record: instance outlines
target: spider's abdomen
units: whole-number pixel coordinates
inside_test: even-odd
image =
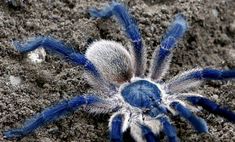
[[[104,78],[112,82],[113,83],[121,83],[129,81],[132,78],[133,74],[133,66],[131,61],[131,57],[126,49],[120,44],[116,42],[112,41],[104,40],[99,40],[101,41],[97,41],[90,45],[86,52],[86,56],[96,67],[102,74]]]
[[[161,92],[157,85],[146,80],[138,80],[138,81],[128,84],[130,85],[125,86],[121,92],[121,94],[126,102],[127,102],[131,105],[136,107],[145,108],[150,108],[151,106],[151,105],[155,104],[161,100],[161,95],[160,97]]]

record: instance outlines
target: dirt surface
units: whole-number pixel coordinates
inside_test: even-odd
[[[37,35],[48,35],[64,41],[82,53],[84,53],[90,40],[109,39],[120,42],[126,46],[130,46],[130,43],[122,33],[120,28],[114,20],[95,20],[91,18],[87,12],[87,9],[93,6],[100,7],[105,5],[108,1],[102,0],[98,1],[94,0],[62,0],[58,1],[54,0],[34,0],[24,1],[21,6],[16,8],[8,5],[2,0],[0,2],[0,131],[8,130],[10,128],[18,127],[27,119],[46,108],[64,99],[79,95],[92,89],[82,77],[82,70],[66,62],[57,56],[47,55],[45,62],[36,65],[28,62],[24,56],[16,52],[11,43],[11,39],[26,40]],[[198,67],[212,67],[220,69],[229,69],[235,68],[235,0],[229,0],[133,0],[125,0],[124,2],[129,8],[138,23],[148,52],[148,60],[153,51],[159,44],[160,39],[176,13],[181,12],[186,15],[189,25],[189,29],[184,38],[179,44],[174,54],[170,70],[166,78],[168,79],[183,71]],[[24,138],[20,141],[27,142],[59,142],[64,141],[99,142],[108,141],[108,121],[109,115],[94,116],[81,111],[79,111],[65,118],[39,129],[35,133]],[[220,118],[203,111],[198,114],[208,122],[209,130],[209,134],[199,134],[194,131],[189,124],[178,118],[172,121],[177,128],[178,136],[184,141],[230,142],[235,141],[235,125]],[[194,90],[225,106],[229,106],[235,112],[235,81],[211,81]],[[10,83],[12,79],[17,79],[18,82]],[[165,140],[164,135],[161,133],[161,138]],[[0,141],[6,141],[2,139],[0,133]]]

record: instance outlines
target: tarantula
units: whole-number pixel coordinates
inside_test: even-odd
[[[107,6],[100,10],[93,8],[90,11],[90,15],[96,18],[102,18],[106,19],[115,16],[133,45],[130,50],[125,49],[122,45],[114,41],[102,40],[93,42],[88,48],[84,56],[70,48],[58,40],[50,37],[41,36],[22,44],[17,41],[13,42],[17,50],[22,53],[26,53],[34,50],[40,47],[54,51],[69,59],[76,64],[84,67],[86,76],[90,84],[97,90],[97,94],[89,94],[81,96],[77,96],[73,98],[46,109],[32,119],[21,128],[9,130],[3,133],[5,139],[14,139],[21,138],[31,133],[38,128],[50,122],[55,120],[59,117],[84,106],[88,112],[97,113],[113,113],[109,123],[110,141],[117,142],[122,141],[122,135],[129,127],[132,137],[137,141],[143,141],[152,142],[159,141],[159,132],[163,131],[169,141],[174,142],[179,141],[175,127],[170,123],[169,114],[178,115],[187,121],[199,132],[208,132],[208,128],[205,120],[194,114],[198,109],[194,106],[199,106],[212,113],[221,116],[234,123],[235,121],[235,113],[196,93],[181,93],[190,88],[200,85],[203,80],[214,80],[235,79],[235,70],[219,70],[208,68],[201,69],[197,68],[183,73],[164,83],[162,80],[168,69],[172,57],[172,53],[176,43],[183,35],[188,27],[185,17],[181,14],[177,14],[162,40],[159,48],[154,51],[149,75],[145,76],[145,51],[140,33],[136,23],[122,4],[116,2],[112,2]]]

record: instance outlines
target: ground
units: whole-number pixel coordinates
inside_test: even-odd
[[[52,0],[38,0],[37,2],[32,0],[16,0],[20,6],[11,6],[5,3],[5,0],[1,0],[0,3],[0,112],[0,131],[8,130],[9,128],[18,127],[28,118],[61,100],[69,98],[93,90],[82,77],[83,72],[81,68],[76,67],[57,56],[47,54],[46,59],[42,64],[33,64],[27,61],[25,56],[20,54],[13,48],[11,43],[12,39],[26,40],[37,35],[48,35],[64,41],[83,54],[88,46],[90,41],[102,39],[108,39],[117,41],[128,47],[130,43],[121,31],[121,29],[114,20],[93,20],[86,11],[91,7],[102,7],[108,2],[104,0],[97,1],[95,0],[62,0],[58,1]],[[220,69],[229,69],[235,68],[235,1],[231,0],[139,0],[123,0],[134,16],[140,28],[144,41],[148,59],[150,59],[154,49],[157,48],[164,32],[172,20],[175,14],[180,12],[186,15],[189,25],[189,29],[182,41],[180,41],[174,54],[170,70],[166,77],[168,79],[183,71],[198,67],[212,67]],[[57,142],[64,141],[99,142],[108,141],[108,121],[109,115],[99,115],[93,116],[82,111],[78,111],[68,117],[61,119],[38,130],[33,134],[22,139],[21,142],[27,142],[31,141],[40,142]],[[177,132],[182,141],[193,142],[193,141],[222,142],[228,142],[235,141],[235,125],[220,118],[203,111],[198,114],[208,122],[209,130],[209,134],[199,134],[194,131],[189,124],[178,118],[172,121],[177,128]],[[235,111],[235,81],[211,81],[204,84],[195,91]],[[7,141],[2,139],[0,134],[0,141]],[[160,138],[165,139],[162,133]]]

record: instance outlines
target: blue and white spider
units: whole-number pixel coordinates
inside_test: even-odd
[[[3,133],[5,139],[19,139],[31,133],[40,127],[70,112],[74,111],[83,106],[86,111],[93,113],[113,113],[110,119],[109,127],[110,135],[110,141],[117,142],[123,141],[122,135],[129,127],[131,134],[135,140],[140,142],[144,141],[151,142],[159,141],[159,132],[163,131],[170,142],[174,142],[179,141],[174,126],[170,123],[169,114],[178,115],[187,121],[199,132],[208,132],[208,128],[206,122],[201,118],[194,114],[198,109],[194,106],[199,106],[212,113],[221,116],[234,123],[235,121],[235,113],[198,94],[192,93],[181,93],[190,88],[200,85],[203,80],[222,80],[235,78],[235,70],[219,70],[208,68],[202,69],[198,68],[183,73],[164,83],[162,79],[168,70],[172,55],[173,50],[177,41],[181,38],[187,29],[187,24],[184,16],[180,14],[177,15],[162,40],[159,48],[154,51],[150,72],[147,76],[144,76],[145,70],[145,50],[142,43],[142,39],[138,28],[132,17],[128,14],[127,10],[121,3],[113,2],[103,9],[99,10],[94,8],[89,11],[92,17],[107,19],[114,15],[122,26],[125,32],[130,39],[133,45],[129,52],[120,44],[114,41],[102,40],[92,43],[87,50],[85,56],[75,52],[73,49],[68,48],[61,42],[55,39],[48,37],[37,37],[30,41],[24,44],[14,41],[14,45],[19,52],[26,53],[34,50],[42,46],[45,48],[56,52],[67,58],[76,64],[84,67],[86,76],[90,84],[97,90],[97,94],[89,94],[82,96],[78,96],[55,105],[46,109],[31,119],[21,128],[10,130]]]

